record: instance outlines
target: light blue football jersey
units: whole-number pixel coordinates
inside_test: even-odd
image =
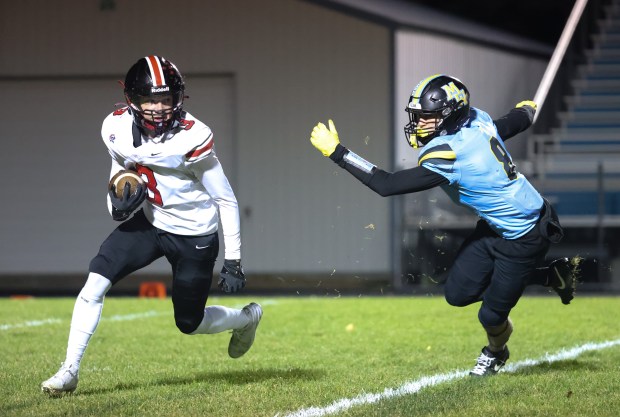
[[[523,175],[517,172],[511,157],[497,131],[492,119],[486,112],[472,108],[472,118],[469,124],[453,135],[447,135],[434,138],[423,148],[418,160],[418,164],[445,177],[450,183],[441,187],[456,204],[467,207],[488,223],[493,230],[506,239],[516,239],[526,234],[536,225],[543,202],[542,197]]]

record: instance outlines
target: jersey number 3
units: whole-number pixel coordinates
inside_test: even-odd
[[[152,170],[142,165],[138,164],[136,166],[138,174],[142,177],[143,180],[146,179],[145,183],[146,183],[147,188],[150,192],[147,193],[147,198],[150,202],[159,206],[163,206],[163,202],[161,194],[157,188],[158,183],[156,179]]]
[[[490,143],[490,147],[496,158],[503,166],[504,171],[510,180],[513,180],[517,178],[517,174],[516,167],[510,157],[508,153],[505,149],[501,144],[497,138],[491,136]]]

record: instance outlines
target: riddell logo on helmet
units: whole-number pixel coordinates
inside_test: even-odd
[[[169,86],[164,86],[166,87],[155,87],[151,88],[151,93],[154,93],[167,92],[170,90]]]

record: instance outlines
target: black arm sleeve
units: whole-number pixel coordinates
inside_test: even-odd
[[[528,106],[522,106],[524,107],[514,108],[507,114],[494,121],[500,137],[505,141],[524,131],[532,125],[535,110]]]
[[[403,194],[426,190],[449,182],[446,178],[434,172],[423,167],[416,167],[392,173],[387,172],[381,169],[373,168],[370,174],[348,163],[344,159],[348,149],[339,144],[330,157],[335,162],[350,173],[361,182],[372,190],[382,196],[387,196]]]

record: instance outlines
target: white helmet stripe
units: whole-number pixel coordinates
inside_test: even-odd
[[[155,56],[147,56],[145,58],[148,64],[150,72],[154,87],[160,87],[166,85],[164,76],[159,57]]]

